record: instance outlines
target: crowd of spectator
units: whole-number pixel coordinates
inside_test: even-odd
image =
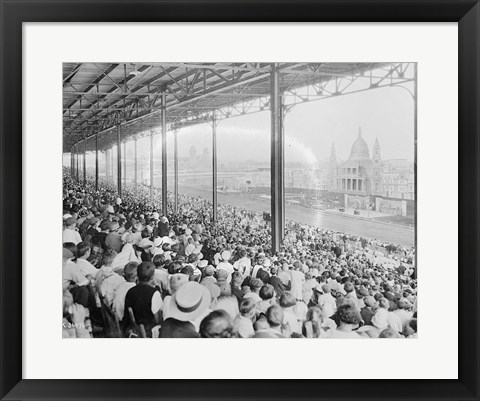
[[[417,286],[414,249],[398,247],[403,252],[395,254],[378,252],[378,248],[392,245],[287,221],[285,237],[279,252],[271,252],[270,222],[255,212],[227,205],[218,205],[217,220],[213,221],[212,204],[203,198],[179,195],[176,212],[172,198],[168,200],[168,214],[161,213],[161,192],[155,189],[152,201],[146,186],[126,186],[119,197],[114,186],[105,180],[100,180],[98,191],[92,182],[80,183],[71,178],[69,170],[65,168],[63,190],[63,258],[62,276],[63,292],[63,336],[73,338],[111,337],[154,338],[178,337],[287,338],[417,338]],[[358,242],[362,246],[355,248],[347,246],[347,237],[350,242]]]

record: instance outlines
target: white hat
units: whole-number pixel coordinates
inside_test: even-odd
[[[67,213],[68,214],[64,214],[63,216],[64,221],[65,220],[71,217],[72,217],[72,215]]]
[[[181,321],[191,321],[201,316],[205,312],[206,312],[210,304],[211,298],[209,290],[204,286],[194,281],[189,281],[181,286],[170,299],[169,306],[169,315],[174,318]]]
[[[195,246],[192,244],[190,244],[186,246],[185,251],[185,255],[188,256],[193,253],[194,249],[195,251]]]
[[[158,220],[159,218],[159,214],[158,212],[154,212],[153,211],[152,216],[155,220]]]
[[[171,245],[173,242],[171,238],[167,236],[163,236],[165,237],[162,237],[162,242],[163,244],[167,244]]]
[[[151,247],[153,245],[149,238],[143,238],[138,244],[138,246],[145,249]]]
[[[132,243],[134,239],[133,236],[133,234],[129,232],[128,231],[125,235],[125,237],[122,236],[122,240],[126,243]]]
[[[221,253],[221,259],[222,257],[223,261],[226,261],[230,260],[231,256],[231,255],[230,251],[226,250]]]
[[[108,213],[112,213],[113,215],[114,211],[113,207],[114,206],[110,205],[106,208],[106,210]]]
[[[163,243],[163,239],[160,237],[156,237],[153,243],[154,248],[155,247],[160,247]]]

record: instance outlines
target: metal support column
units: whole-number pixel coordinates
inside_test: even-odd
[[[154,175],[153,168],[153,145],[154,147],[153,140],[153,130],[151,131],[150,140],[150,200],[153,200],[153,173]]]
[[[86,184],[86,139],[84,139],[83,159],[83,182],[85,186]]]
[[[178,130],[175,130],[174,133],[174,195],[175,213],[178,213],[178,140],[177,136],[178,134]]]
[[[212,216],[213,222],[217,222],[217,209],[218,205],[217,192],[217,135],[216,131],[218,123],[216,119],[215,113],[214,111],[212,122],[212,174],[213,178],[212,183],[213,214]]]
[[[121,197],[122,190],[121,179],[122,175],[121,162],[121,127],[119,124],[117,127],[117,189],[119,197]]]
[[[284,185],[283,168],[284,163],[282,119],[281,97],[279,79],[278,63],[272,65],[270,81],[271,101],[270,99],[271,109],[271,220],[272,252],[279,252],[283,236],[284,226],[282,221],[283,209]]]
[[[78,148],[78,142],[76,145],[76,177],[77,183],[79,180],[79,165]]]
[[[105,151],[105,161],[106,175],[105,173],[107,182],[109,178],[109,151],[107,148]]]
[[[285,171],[285,120],[287,113],[287,109],[284,105],[284,99],[283,95],[280,95],[280,106],[281,114],[280,112],[281,120],[281,174],[281,210],[281,242],[283,243],[285,236],[285,175],[284,177]]]
[[[113,145],[110,149],[110,172],[112,181],[114,181],[114,158]]]
[[[71,162],[71,173],[70,175],[73,180],[74,176],[74,160],[73,145],[70,150]]]
[[[126,142],[124,142],[123,145],[123,180],[124,188],[126,188]]]
[[[98,134],[96,134],[95,137],[95,190],[98,191],[99,171],[99,163],[98,144]]]
[[[137,188],[137,138],[134,138],[134,188],[136,194]]]
[[[166,95],[162,93],[161,98],[161,113],[162,135],[162,213],[165,217],[167,214],[167,139],[166,116]]]

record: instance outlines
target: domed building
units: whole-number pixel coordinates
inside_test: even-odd
[[[349,158],[347,161],[337,166],[336,171],[336,178],[335,182],[337,191],[351,194],[366,195],[382,195],[382,165],[379,142],[377,138],[375,141],[372,158],[370,158],[369,148],[366,142],[362,137],[361,128],[359,128],[358,135],[352,146]]]

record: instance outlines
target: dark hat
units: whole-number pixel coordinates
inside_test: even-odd
[[[194,270],[192,266],[188,265],[185,265],[180,271],[180,273],[184,274],[191,278],[194,274]]]
[[[74,257],[73,253],[68,249],[64,248],[63,249],[63,255],[62,255],[64,259],[69,259]]]
[[[100,224],[100,228],[102,231],[106,230],[110,228],[110,221],[107,219],[103,219],[105,220],[102,220]]]
[[[95,225],[99,220],[98,218],[94,217],[90,217],[87,221],[87,223],[91,225]]]
[[[228,277],[228,272],[222,269],[218,269],[220,270],[217,270],[216,277],[218,280],[227,279]]]
[[[250,280],[250,285],[249,283],[250,288],[261,288],[264,284],[261,280],[257,278],[254,278]]]
[[[70,217],[65,220],[65,224],[68,226],[75,224],[76,224],[77,221],[76,218],[72,217]]]
[[[205,271],[206,276],[213,276],[215,272],[215,268],[211,265],[207,265],[209,266],[206,266]]]

